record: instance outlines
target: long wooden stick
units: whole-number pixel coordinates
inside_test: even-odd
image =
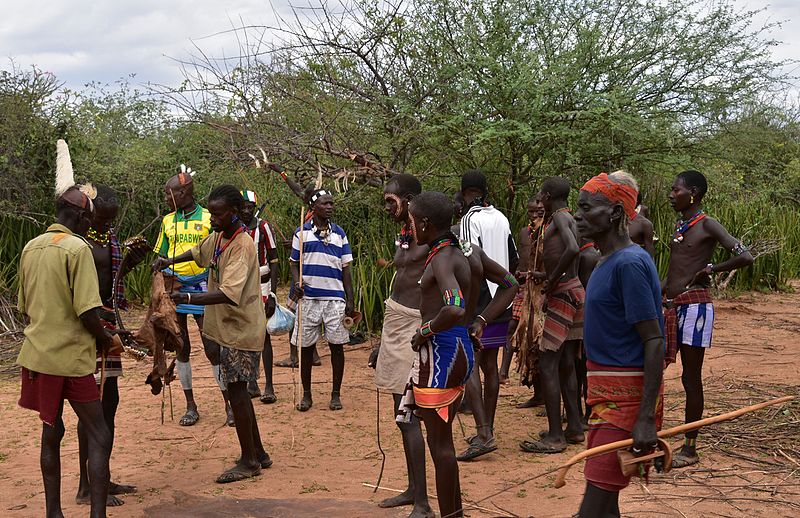
[[[793,400],[795,396],[785,396],[780,398],[774,399],[726,413],[674,427],[666,430],[662,430],[657,433],[659,438],[666,438],[714,424],[734,419],[751,412],[757,411],[766,407],[783,403]],[[588,458],[633,446],[633,438],[606,444],[586,450],[574,456],[559,468],[554,484],[555,489],[565,486],[565,478],[570,467]]]
[[[297,325],[297,349],[298,369],[300,372],[300,383],[298,389],[298,401],[302,403],[303,393],[302,362],[302,340],[303,336],[302,315],[302,301],[303,297],[298,297],[296,327]],[[300,215],[299,248],[299,280],[298,285],[302,290],[303,284],[304,229],[305,217],[306,210],[305,206],[301,204]]]

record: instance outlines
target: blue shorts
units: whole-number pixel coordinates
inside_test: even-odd
[[[707,348],[711,346],[714,318],[714,308],[712,303],[701,303],[697,304],[689,304],[677,306],[678,343],[686,345]]]
[[[208,274],[207,270],[200,274],[192,276],[185,276],[176,274],[173,270],[168,268],[163,271],[168,275],[176,276],[181,285],[178,292],[183,293],[187,293],[192,295],[207,292],[207,280]],[[191,304],[178,304],[175,311],[180,314],[204,315],[204,306]]]

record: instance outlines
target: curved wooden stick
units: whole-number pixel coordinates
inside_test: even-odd
[[[795,396],[786,396],[771,400],[701,420],[659,431],[657,435],[661,438],[669,437],[717,423],[735,419],[747,413],[753,412],[770,406],[787,402],[793,400]],[[586,450],[574,456],[560,467],[553,485],[556,489],[566,485],[565,478],[570,467],[588,458],[633,446],[633,438],[606,444]]]

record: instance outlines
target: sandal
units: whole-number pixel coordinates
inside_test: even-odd
[[[272,404],[276,402],[277,402],[277,396],[273,393],[275,392],[268,392],[263,395],[259,399],[261,403],[266,404]]]
[[[216,480],[216,482],[221,484],[235,482],[245,480],[249,478],[252,478],[261,474],[261,468],[259,467],[252,470],[247,470],[247,469],[237,465],[221,474]]]
[[[692,456],[685,454],[682,450],[673,456],[672,463],[672,468],[682,468],[699,463],[699,457],[696,453]]]
[[[188,409],[184,415],[179,421],[179,426],[191,426],[195,425],[198,421],[200,416],[196,409]]]
[[[560,453],[566,450],[566,444],[559,446],[550,445],[541,441],[522,441],[519,446],[523,451],[531,453],[554,454]]]
[[[458,461],[468,461],[497,450],[496,442],[495,445],[493,439],[487,443],[483,443],[479,441],[473,441],[466,450],[456,457]]]
[[[569,435],[565,433],[565,439],[568,444],[582,444],[585,440],[585,436],[583,433],[571,434]],[[547,430],[543,430],[538,433],[538,439],[543,439],[550,434]]]

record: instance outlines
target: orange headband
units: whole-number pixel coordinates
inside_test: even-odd
[[[637,215],[635,210],[638,191],[630,186],[613,182],[606,173],[601,173],[585,183],[581,190],[594,194],[601,194],[613,203],[621,203],[625,212],[631,220]]]

